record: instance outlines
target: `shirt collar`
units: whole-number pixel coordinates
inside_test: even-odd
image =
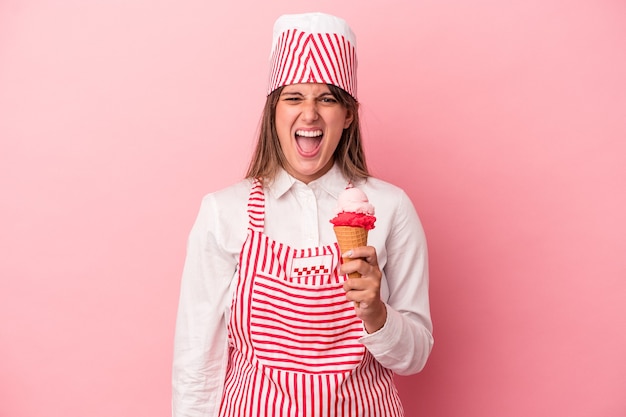
[[[297,180],[290,175],[282,168],[280,168],[274,178],[270,182],[269,186],[269,190],[273,197],[277,199],[286,193],[294,184]]]
[[[326,192],[335,198],[347,187],[348,181],[343,175],[337,164],[334,164],[332,168],[325,174],[321,177],[309,183],[308,186],[313,187],[318,187]],[[273,180],[269,188],[274,198],[278,199],[293,187],[297,183],[302,183],[293,177],[281,168]]]

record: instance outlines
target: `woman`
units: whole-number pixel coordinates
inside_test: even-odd
[[[205,197],[191,232],[183,276],[176,333],[173,375],[173,416],[403,416],[403,410],[392,380],[393,373],[407,375],[422,370],[433,344],[428,297],[427,251],[424,233],[411,201],[401,189],[369,176],[361,142],[356,91],[356,56],[354,35],[343,19],[319,13],[281,16],[275,23],[269,89],[258,143],[245,180]],[[350,185],[362,189],[376,208],[376,228],[370,232],[368,246],[355,248],[347,254],[351,260],[343,263],[329,219],[333,218],[338,194]],[[362,277],[348,279],[346,274],[357,271]]]

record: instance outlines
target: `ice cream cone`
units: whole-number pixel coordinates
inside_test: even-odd
[[[342,254],[354,248],[368,245],[367,244],[368,230],[362,227],[346,226],[334,226],[334,229],[339,247]],[[357,278],[361,276],[359,272],[354,272],[347,275],[351,278]],[[344,258],[344,263],[350,260],[349,258]]]

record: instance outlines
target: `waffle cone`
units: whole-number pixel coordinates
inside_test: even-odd
[[[346,226],[334,226],[334,230],[341,253],[345,253],[351,249],[367,245],[368,230],[362,227]],[[354,272],[347,275],[351,278],[357,278],[361,276],[358,272]],[[349,258],[344,258],[344,263],[350,260]]]

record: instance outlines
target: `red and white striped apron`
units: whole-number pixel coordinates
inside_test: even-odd
[[[233,299],[229,325],[229,360],[220,412],[221,417],[245,416],[318,417],[353,416],[399,417],[405,415],[392,379],[392,372],[379,364],[358,340],[363,331],[362,321],[356,317],[352,303],[346,299],[342,284],[347,276],[337,274],[341,258],[337,244],[308,249],[295,249],[271,239],[263,233],[265,208],[263,188],[259,182],[255,182],[250,193],[248,205],[249,222],[248,235],[241,251],[237,286]]]

